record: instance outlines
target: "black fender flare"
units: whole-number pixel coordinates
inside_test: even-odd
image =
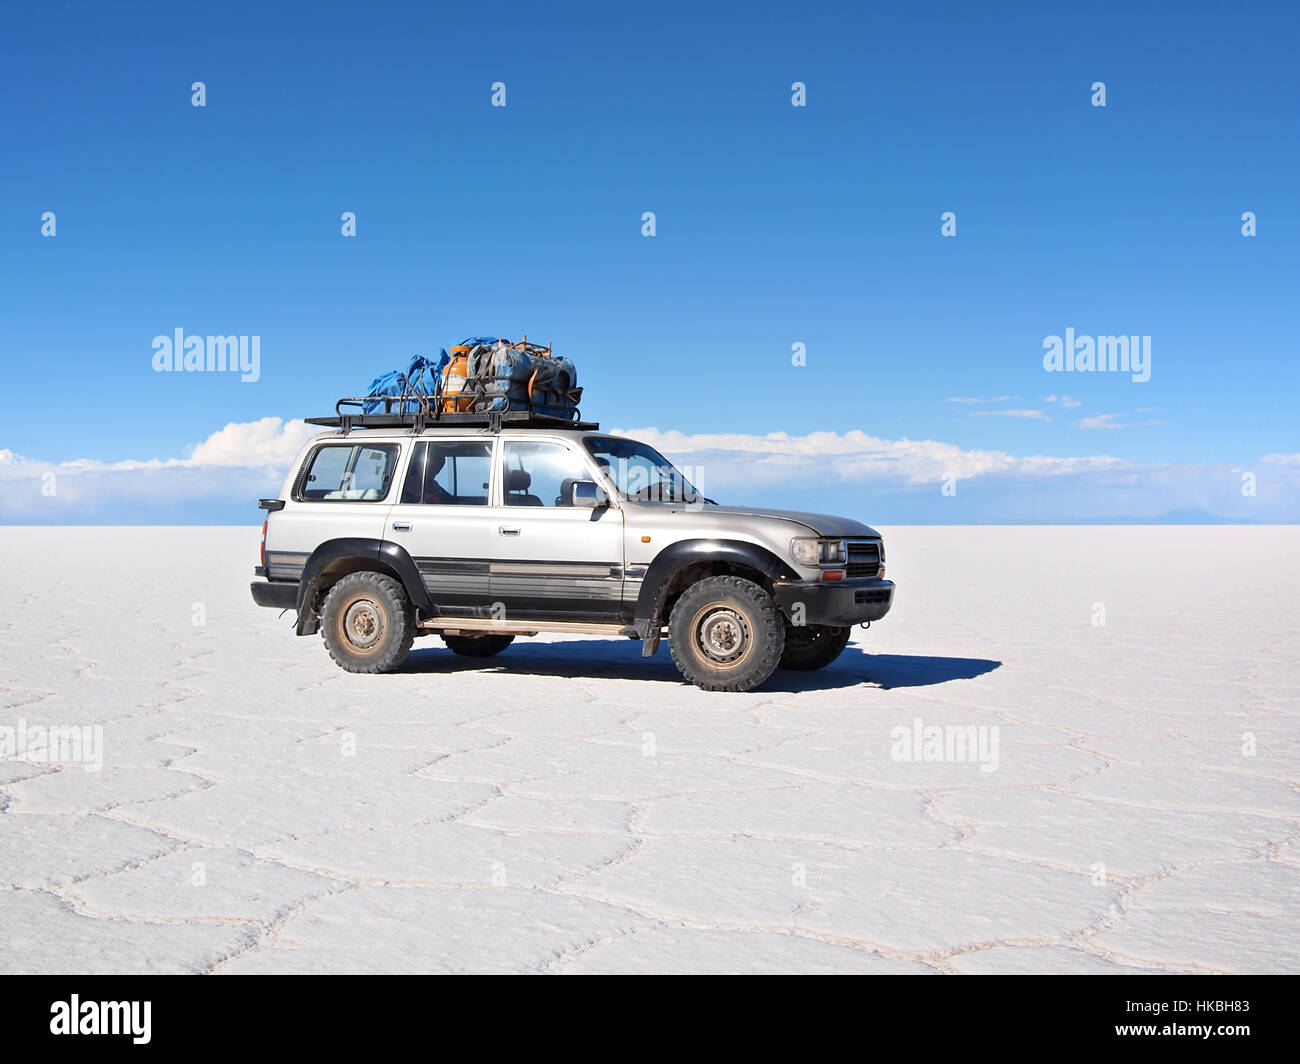
[[[300,579],[296,603],[297,617],[297,635],[313,635],[319,628],[319,616],[315,606],[315,599],[325,569],[339,561],[356,559],[364,563],[360,568],[388,569],[396,573],[417,610],[431,611],[432,604],[417,566],[411,556],[401,545],[376,539],[356,537],[328,540],[317,547],[307,559]]]
[[[718,539],[692,539],[679,541],[662,550],[649,565],[643,578],[635,610],[635,626],[644,639],[652,632],[656,634],[663,620],[661,615],[665,591],[675,575],[688,566],[701,562],[712,562],[736,564],[758,571],[774,581],[800,580],[799,573],[764,546],[745,541]]]

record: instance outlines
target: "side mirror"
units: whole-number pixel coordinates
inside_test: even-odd
[[[594,482],[590,481],[575,481],[572,486],[571,502],[574,507],[597,509],[608,506],[609,502],[605,491]]]

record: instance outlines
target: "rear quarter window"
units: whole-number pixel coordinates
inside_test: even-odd
[[[343,444],[322,444],[309,457],[299,482],[296,497],[299,501],[317,502],[352,501],[380,501],[387,497],[393,478],[399,450],[398,445]]]

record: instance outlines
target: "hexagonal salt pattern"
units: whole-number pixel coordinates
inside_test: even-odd
[[[1299,534],[1275,528],[907,528],[887,530],[897,606],[822,673],[779,673],[760,692],[712,695],[681,683],[665,648],[648,661],[630,641],[539,637],[485,662],[459,658],[428,638],[395,676],[350,676],[248,595],[257,533],[243,529],[0,529],[5,556],[43,559],[9,571],[7,627],[26,636],[0,642],[0,728],[90,728],[85,756],[54,761],[12,750],[0,766],[0,972],[94,972],[1203,972],[1300,971],[1300,671],[1294,602],[1300,599]],[[1205,568],[1204,558],[1233,559],[1231,582]]]

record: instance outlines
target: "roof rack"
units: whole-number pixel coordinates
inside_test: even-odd
[[[520,428],[562,428],[589,431],[599,431],[599,424],[538,413],[530,410],[510,410],[450,412],[442,411],[437,397],[419,394],[393,396],[344,397],[337,401],[334,416],[311,417],[304,419],[308,424],[342,429],[344,435],[354,428],[408,429],[417,434],[427,428],[441,425],[460,427],[484,427],[497,432],[503,427]],[[365,413],[364,406],[378,402],[384,403],[384,412]],[[355,412],[345,412],[344,407],[355,408]]]

